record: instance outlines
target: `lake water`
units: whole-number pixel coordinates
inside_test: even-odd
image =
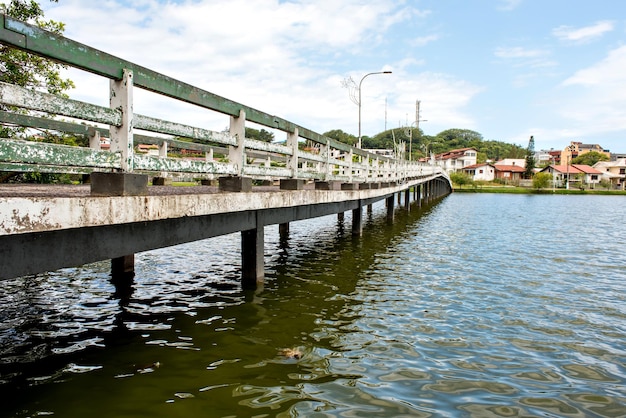
[[[239,286],[239,238],[237,234],[136,255],[136,279],[130,291],[116,293],[109,280],[108,262],[0,283],[0,373],[1,417],[57,416],[62,417],[410,417],[626,417],[626,201],[623,196],[580,196],[465,194],[456,193],[423,210],[397,210],[394,224],[386,222],[384,206],[377,205],[367,217],[362,238],[352,238],[349,212],[343,224],[334,216],[293,223],[288,241],[280,242],[276,226],[266,228],[266,283],[258,292],[242,292]],[[301,358],[289,358],[285,349],[300,352]]]

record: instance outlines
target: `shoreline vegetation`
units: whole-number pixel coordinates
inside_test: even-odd
[[[555,188],[557,189],[547,188],[539,189],[530,187],[510,186],[497,185],[493,186],[486,185],[478,186],[465,186],[465,187],[454,184],[453,189],[454,192],[467,193],[499,193],[522,194],[540,194],[545,195],[549,194],[570,195],[626,195],[626,191],[622,190],[592,189],[571,189]]]

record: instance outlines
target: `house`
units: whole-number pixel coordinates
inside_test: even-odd
[[[476,164],[477,150],[473,148],[462,148],[448,151],[434,156],[436,164],[449,173],[463,170],[466,167],[471,166]]]
[[[609,150],[605,150],[598,144],[584,144],[580,142],[571,141],[569,146],[565,147],[563,151],[561,151],[560,162],[570,163],[572,159],[589,152],[597,152],[605,155],[610,158],[611,154]]]
[[[526,169],[522,166],[514,164],[509,165],[496,163],[494,166],[495,170],[495,178],[508,182],[520,181],[523,177]]]
[[[610,181],[613,188],[621,190],[626,190],[626,158],[621,158],[614,161],[601,161],[596,164],[592,167],[602,172],[602,177]]]
[[[602,172],[588,165],[574,164],[572,165],[551,165],[544,168],[539,172],[545,172],[553,175],[553,182],[558,185],[559,184],[567,185],[567,183],[575,185],[577,187],[583,188],[587,185],[592,187],[600,182],[602,174]]]
[[[495,165],[520,166],[519,167],[525,168],[526,163],[526,159],[519,159],[507,158],[496,162]]]
[[[465,173],[472,176],[473,180],[478,181],[493,181],[495,178],[495,174],[496,170],[493,164],[485,163],[480,164],[476,164],[465,167],[461,170]]]
[[[535,153],[534,157],[535,159],[536,166],[541,167],[548,165],[552,163],[558,165],[561,161],[561,151],[559,150],[549,149],[551,150],[541,150]]]

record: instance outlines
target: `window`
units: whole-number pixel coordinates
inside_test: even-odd
[[[480,174],[483,174],[483,170],[481,168],[479,171]]]
[[[626,174],[626,168],[620,168],[619,173],[621,175],[622,175]]]
[[[596,175],[591,175],[591,179],[592,181],[596,181],[598,180],[598,176]]]

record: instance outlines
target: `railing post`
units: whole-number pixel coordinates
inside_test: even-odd
[[[110,107],[121,111],[122,117],[120,126],[110,126],[110,148],[112,152],[121,152],[121,167],[124,172],[132,172],[134,167],[134,151],[133,128],[133,71],[124,68],[122,80],[110,80]]]
[[[89,131],[89,147],[92,149],[96,150],[100,150],[101,148],[101,136],[99,131],[90,128]]]
[[[332,159],[332,150],[330,146],[330,142],[327,138],[326,142],[325,151],[325,171],[324,169],[325,175],[325,180],[328,180],[332,174],[332,169],[330,162],[331,157]]]
[[[237,146],[229,146],[229,159],[230,163],[235,165],[238,175],[242,177],[245,163],[245,151],[244,147],[245,135],[245,118],[246,120],[245,110],[241,109],[238,117],[230,116],[230,124],[229,131],[230,135],[236,138],[237,142]]]
[[[292,134],[292,132],[288,132],[287,137],[287,146],[291,148],[292,155],[287,158],[287,166],[291,171],[292,178],[298,178],[298,142],[299,134],[297,126]]]
[[[245,144],[245,124],[246,118],[245,111],[241,109],[238,117],[231,116],[229,131],[230,135],[236,138],[237,146],[229,145],[229,162],[234,165],[236,176],[225,176],[219,178],[219,190],[231,192],[250,192],[252,188],[252,178],[243,178],[246,161]]]
[[[349,158],[348,165],[348,174],[349,182],[352,183],[353,179],[353,151],[351,148],[347,157]]]
[[[159,146],[159,157],[162,158],[167,158],[168,149],[168,145],[167,141],[163,141]]]

